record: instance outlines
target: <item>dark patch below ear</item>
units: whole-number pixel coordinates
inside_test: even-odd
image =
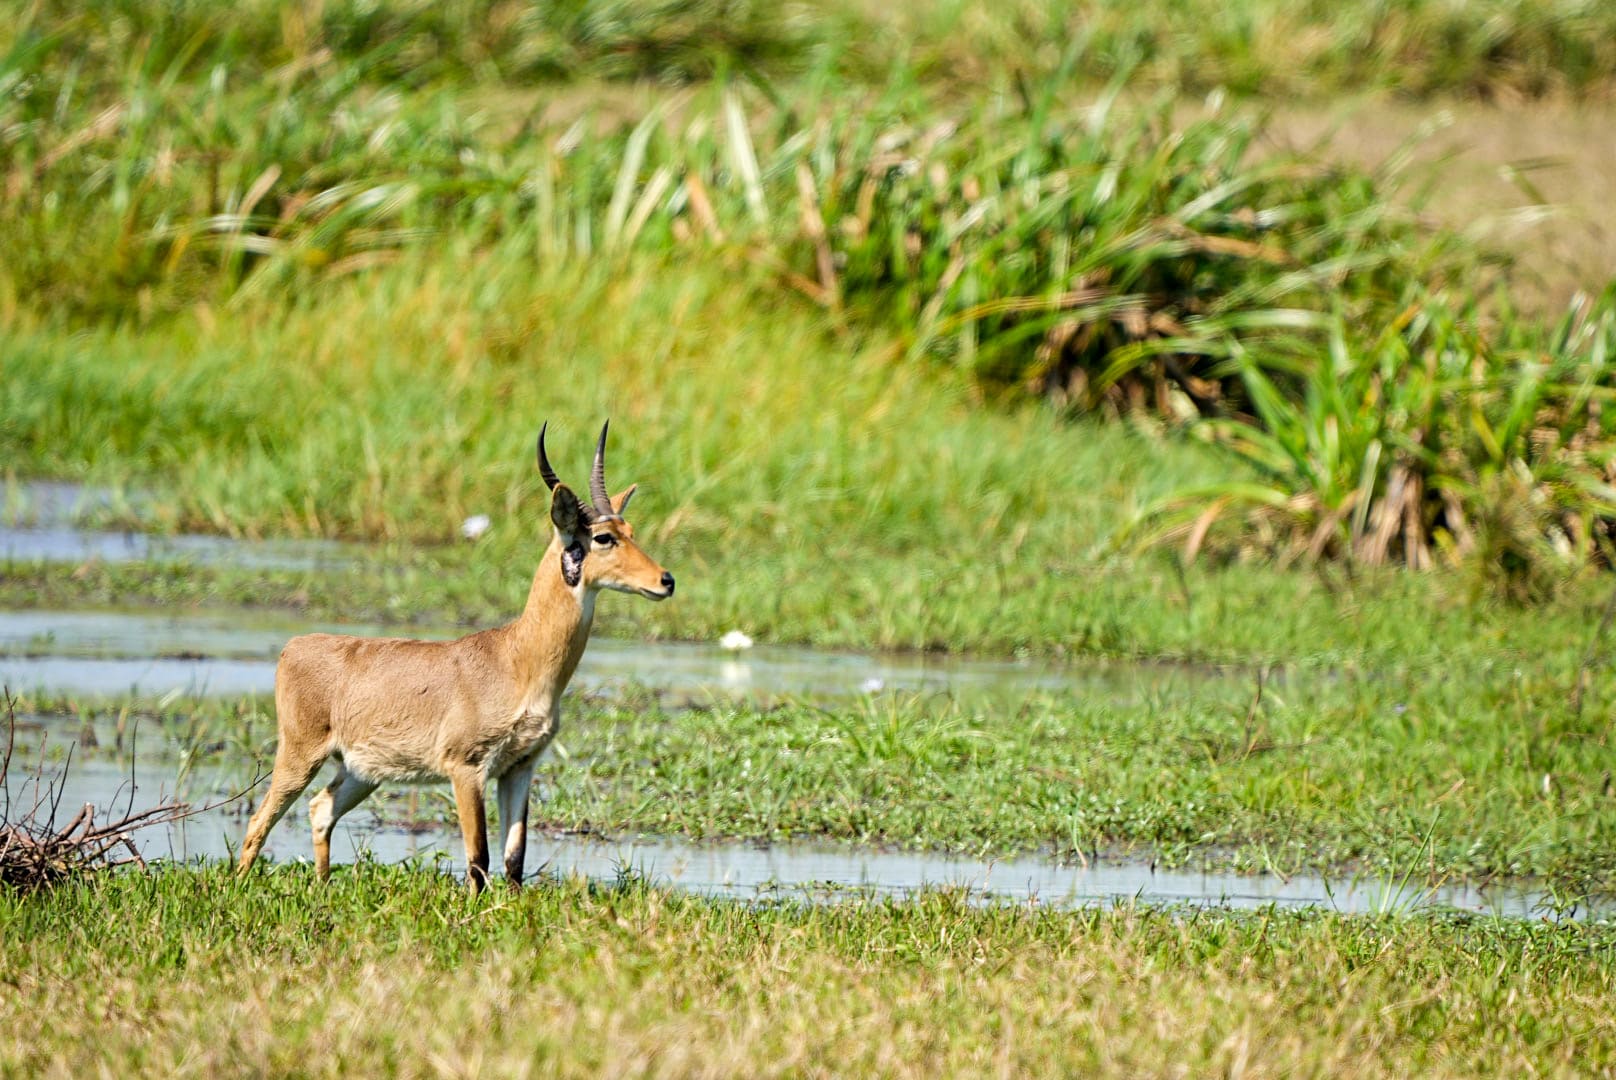
[[[561,568],[564,581],[570,588],[578,585],[581,579],[582,566],[585,556],[585,548],[581,542],[576,542],[564,549],[561,559]]]

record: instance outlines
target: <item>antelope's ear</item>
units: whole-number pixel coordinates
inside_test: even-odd
[[[631,484],[630,486],[618,494],[610,498],[610,502],[613,512],[619,516],[623,514],[624,510],[637,488],[637,484]]]
[[[565,544],[586,531],[587,521],[583,508],[576,495],[564,484],[559,484],[553,489],[550,513],[553,525]]]

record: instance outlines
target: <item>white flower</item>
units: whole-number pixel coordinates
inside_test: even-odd
[[[740,630],[731,630],[722,636],[719,642],[720,646],[726,650],[739,652],[751,648],[754,643],[752,638]]]
[[[490,528],[491,520],[487,514],[476,514],[466,518],[461,525],[462,535],[468,540],[476,540]]]
[[[863,693],[870,694],[874,694],[878,693],[884,689],[884,680],[879,677],[871,677],[864,680],[860,685],[860,689]]]

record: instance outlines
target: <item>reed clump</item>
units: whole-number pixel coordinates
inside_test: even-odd
[[[54,318],[151,321],[206,303],[256,296],[308,298],[325,283],[451,243],[458,256],[556,264],[610,260],[634,251],[759,264],[788,295],[825,307],[836,318],[903,337],[907,359],[937,358],[964,369],[986,392],[1049,395],[1074,410],[1217,413],[1244,385],[1220,364],[1223,342],[1306,332],[1333,303],[1368,312],[1411,281],[1450,276],[1484,261],[1420,230],[1388,200],[1389,178],[1300,159],[1257,160],[1258,121],[1231,110],[1182,121],[1172,101],[1123,103],[1121,81],[1081,108],[1062,97],[1074,58],[1044,81],[968,108],[948,106],[911,79],[852,100],[820,84],[787,105],[732,85],[659,98],[623,123],[536,119],[536,99],[514,129],[455,93],[377,93],[363,64],[328,58],[269,80],[221,67],[207,80],[172,80],[150,70],[98,93],[81,85],[59,42],[41,41],[16,67],[33,89],[8,105],[15,140],[0,233],[20,256],[0,272],[0,287],[20,298],[51,294]]]
[[[1332,319],[1326,353],[1298,368],[1276,373],[1236,344],[1229,356],[1246,384],[1254,415],[1208,419],[1196,431],[1250,469],[1251,477],[1181,490],[1150,503],[1123,534],[1124,539],[1180,542],[1187,559],[1210,547],[1253,549],[1286,562],[1340,559],[1371,566],[1395,562],[1419,570],[1446,562],[1472,566],[1492,589],[1518,600],[1541,599],[1585,565],[1611,566],[1616,552],[1616,437],[1609,403],[1616,397],[1616,290],[1597,298],[1581,296],[1551,328],[1515,323],[1489,330],[1473,305],[1459,306],[1440,294],[1420,297],[1373,336],[1356,332],[1342,316]],[[1241,520],[1245,529],[1219,538],[1213,528],[1225,514]]]

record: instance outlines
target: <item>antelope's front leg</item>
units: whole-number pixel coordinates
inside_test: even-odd
[[[505,872],[509,885],[518,889],[522,884],[526,846],[526,829],[532,777],[538,754],[534,753],[512,765],[498,780],[498,802]]]
[[[454,774],[451,778],[459,821],[463,836],[468,867],[467,885],[474,896],[487,884],[489,859],[484,801],[484,782],[481,772],[473,768],[467,768]]]

